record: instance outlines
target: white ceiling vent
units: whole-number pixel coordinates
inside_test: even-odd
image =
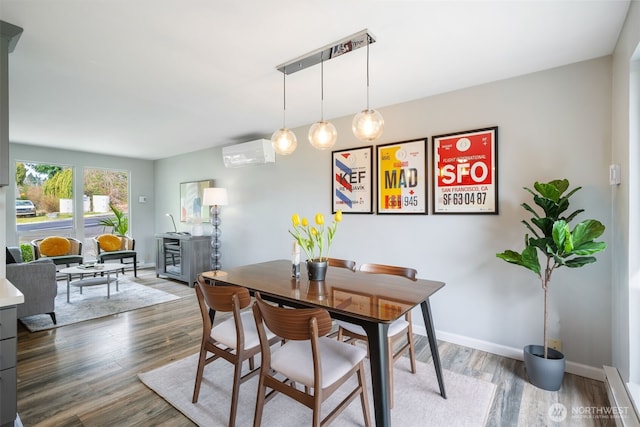
[[[269,139],[261,139],[239,144],[222,147],[222,154],[225,167],[232,168],[275,163],[275,152]]]

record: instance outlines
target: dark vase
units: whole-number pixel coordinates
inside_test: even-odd
[[[544,347],[540,345],[528,345],[524,347],[524,358],[525,368],[530,381],[533,385],[539,388],[550,391],[555,391],[559,390],[562,384],[565,368],[565,358],[562,353],[554,349],[548,348],[548,358],[544,359]]]
[[[324,261],[308,260],[307,263],[307,268],[309,280],[314,281],[325,281],[326,275],[328,265],[328,261]]]

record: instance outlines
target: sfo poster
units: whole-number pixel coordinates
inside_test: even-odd
[[[433,160],[434,164],[433,195],[434,214],[443,213],[481,213],[498,214],[497,195],[497,166],[496,168],[497,127],[488,128],[433,137]]]

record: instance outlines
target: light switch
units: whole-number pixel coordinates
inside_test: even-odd
[[[618,164],[611,164],[610,167],[610,171],[609,169],[610,174],[609,177],[610,185],[619,185],[621,182],[621,176],[620,165]]]

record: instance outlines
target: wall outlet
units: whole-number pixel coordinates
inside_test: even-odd
[[[560,339],[555,339],[551,338],[548,342],[548,346],[560,352],[562,352],[562,343]]]

